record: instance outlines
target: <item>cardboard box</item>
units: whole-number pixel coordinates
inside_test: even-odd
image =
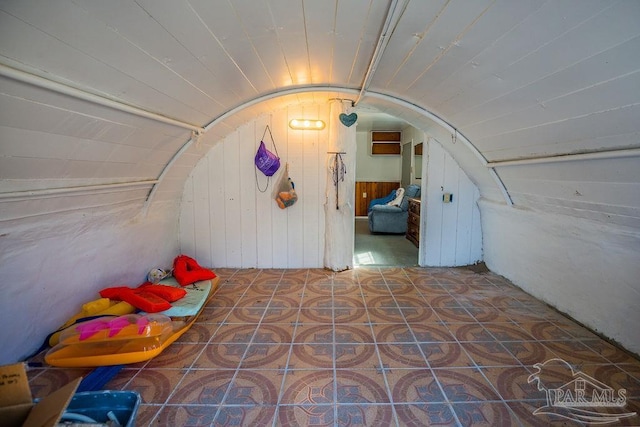
[[[52,427],[56,425],[73,397],[81,379],[80,377],[34,404],[24,362],[0,367],[0,418],[3,426],[12,427]]]

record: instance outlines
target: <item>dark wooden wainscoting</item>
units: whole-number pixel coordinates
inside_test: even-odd
[[[392,191],[400,187],[400,182],[356,182],[355,191],[355,216],[366,216],[369,202],[374,199],[386,196]],[[364,197],[365,193],[367,197]]]

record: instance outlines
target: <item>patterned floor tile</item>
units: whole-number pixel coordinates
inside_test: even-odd
[[[251,342],[257,328],[257,324],[223,324],[215,332],[210,341],[212,343],[247,343]]]
[[[313,323],[309,324],[298,324],[296,327],[293,340],[295,344],[300,344],[304,343],[308,344],[312,343],[325,344],[332,344],[334,341],[334,329],[329,325]]]
[[[422,404],[431,403],[445,403],[446,399],[431,369],[398,369],[385,372],[391,391],[392,399],[394,403],[418,403]]]
[[[432,368],[459,367],[471,367],[476,366],[474,362],[467,354],[459,343],[453,342],[430,342],[428,343],[420,343],[419,345],[428,362],[428,366]]]
[[[283,391],[280,400],[280,405],[303,405],[310,406],[335,404],[335,397],[334,393],[335,389],[334,374],[333,370],[295,370],[286,372]]]
[[[447,329],[453,334],[458,341],[463,342],[491,341],[495,341],[495,337],[486,329],[485,329],[481,323],[475,322],[460,323],[458,322],[451,322],[446,324]]]
[[[214,306],[206,306],[198,318],[195,323],[197,324],[210,323],[216,325],[222,323],[231,312],[232,309],[228,307]]]
[[[434,313],[438,316],[441,321],[449,323],[450,322],[476,322],[476,320],[465,308],[457,306],[459,307],[433,307]]]
[[[392,295],[390,290],[386,283],[379,284],[360,284],[363,295],[368,296],[366,297],[372,298],[378,296],[386,296],[388,297]],[[372,304],[370,299],[367,300],[367,305],[371,306]]]
[[[335,344],[335,369],[374,369],[380,364],[373,344],[363,344],[348,343],[344,344]]]
[[[154,424],[164,426],[204,427],[211,425],[219,408],[217,405],[189,405],[179,404],[177,405],[167,405],[161,409],[156,418]]]
[[[219,327],[219,324],[211,323],[194,323],[182,336],[178,338],[175,342],[180,343],[208,343],[210,339]]]
[[[541,363],[556,356],[552,351],[541,342],[535,341],[506,341],[501,343],[518,361],[524,365],[533,365],[537,363]]]
[[[446,403],[410,403],[408,404],[395,404],[394,406],[398,419],[399,425],[409,427],[422,427],[426,425],[453,426],[457,425],[457,421],[450,405]]]
[[[388,395],[383,374],[381,372],[374,370],[367,371],[363,370],[354,371],[348,370],[337,370],[335,373],[337,382],[336,386],[337,402],[344,404],[360,404],[391,403]]]
[[[577,375],[588,376],[614,390],[626,390],[625,408],[602,408],[603,416],[610,417],[617,410],[640,412],[640,360],[515,287],[503,277],[487,272],[477,273],[467,268],[386,268],[368,267],[336,273],[323,269],[220,269],[221,285],[192,327],[159,356],[147,362],[128,365],[107,384],[108,388],[139,391],[143,401],[138,414],[138,425],[250,425],[407,426],[435,424],[448,425],[565,425],[569,419],[533,412],[546,405],[546,389],[564,387]],[[30,360],[29,381],[35,398],[45,396],[78,377],[87,375],[92,369],[71,369],[46,367],[44,353]],[[640,425],[640,417],[620,419],[615,425]]]
[[[184,369],[189,368],[205,348],[206,344],[201,344],[179,343],[175,342],[164,350],[161,354],[150,360],[148,362],[145,366],[146,369],[161,368],[175,368]]]
[[[497,402],[466,402],[464,403],[453,403],[452,406],[456,414],[461,426],[510,426],[519,425],[516,417],[505,403]]]
[[[405,324],[376,324],[372,326],[374,332],[376,343],[407,343],[416,342],[410,328]]]
[[[336,426],[351,426],[355,427],[360,426],[365,427],[376,426],[385,427],[395,424],[392,405],[350,404],[337,404],[337,415]]]
[[[252,340],[252,343],[281,344],[285,344],[291,343],[294,326],[285,324],[261,324],[257,328]]]
[[[240,364],[249,344],[245,343],[213,343],[208,345],[207,345],[205,350],[194,362],[193,367],[197,369],[237,369],[240,365]]]
[[[415,341],[420,343],[433,342],[445,342],[454,341],[454,338],[445,325],[433,323],[408,323],[409,328],[415,338]]]
[[[310,404],[308,405],[293,405],[279,406],[277,416],[278,426],[287,427],[312,426],[334,426],[335,414],[337,410],[336,405],[328,404],[316,405]]]
[[[217,405],[223,402],[228,388],[237,371],[229,370],[216,371],[208,370],[190,370],[176,388],[175,391],[169,399],[167,404],[184,405]]]
[[[167,400],[175,388],[183,378],[186,373],[182,370],[154,369],[143,369],[136,376],[131,379],[123,390],[135,391],[139,393],[144,403],[151,404],[164,404]],[[107,389],[114,389],[113,385],[110,381]]]
[[[142,403],[138,408],[136,420],[136,425],[143,426],[147,426],[154,425],[154,421],[163,407],[159,405],[146,404]],[[160,425],[158,422],[156,425]]]
[[[38,375],[32,377],[29,382],[33,398],[43,398],[72,381],[78,378],[86,376],[91,370],[90,368],[76,368],[70,369],[48,368],[43,370],[38,369]]]
[[[388,369],[405,368],[427,368],[428,365],[422,352],[418,344],[413,343],[409,344],[401,343],[392,343],[390,344],[378,344],[378,349],[383,366]]]
[[[240,369],[284,369],[287,364],[287,360],[289,356],[290,344],[277,344],[253,343],[248,346],[240,364]]]
[[[531,383],[528,381],[532,373],[523,366],[515,366],[511,367],[494,367],[480,368],[485,377],[493,386],[503,400],[546,400],[546,394],[538,389],[535,382]]]
[[[435,376],[439,382],[448,400],[453,403],[464,402],[475,402],[496,401],[501,399],[491,385],[484,377],[480,371],[472,368],[466,369],[458,369],[445,368],[433,370]]]
[[[605,365],[583,365],[580,371],[616,390],[624,389],[628,399],[640,401],[640,381],[619,367],[611,364]]]
[[[276,406],[221,406],[210,427],[235,426],[267,426],[272,424],[275,417],[276,410]]]
[[[232,309],[229,314],[225,320],[226,323],[245,324],[256,324],[260,322],[266,310],[266,306],[257,307],[245,306],[239,306]]]
[[[581,365],[585,363],[595,363],[604,364],[609,363],[605,358],[578,341],[548,341],[543,344],[559,357],[570,363],[577,365]]]
[[[300,310],[298,320],[299,323],[310,323],[329,324],[333,323],[333,307],[323,308],[313,307],[311,308],[304,308]]]
[[[374,337],[369,324],[358,324],[348,325],[336,324],[334,328],[335,336],[335,343],[358,343],[365,344],[374,342]]]
[[[332,369],[334,366],[334,345],[331,343],[326,343],[324,344],[294,344],[292,347],[291,355],[288,366],[288,369],[293,369],[297,370],[304,369]]]
[[[509,353],[503,345],[496,341],[491,342],[463,342],[461,345],[471,359],[479,366],[511,366],[520,365],[520,363],[513,355]]]
[[[278,402],[279,394],[284,373],[277,371],[247,371],[239,370],[231,381],[226,393],[223,405],[255,406],[276,405]]]

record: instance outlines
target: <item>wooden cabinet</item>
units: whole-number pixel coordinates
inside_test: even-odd
[[[414,198],[408,198],[409,205],[408,206],[408,213],[406,238],[410,241],[416,246],[419,247],[420,229],[420,222],[421,200]]]
[[[371,155],[401,155],[401,131],[371,131]]]

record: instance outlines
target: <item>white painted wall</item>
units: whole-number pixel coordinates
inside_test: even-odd
[[[178,252],[176,211],[175,206],[160,206],[146,218],[138,217],[141,205],[117,209],[80,210],[64,215],[43,215],[30,224],[27,219],[10,224],[4,223],[0,240],[0,276],[2,280],[2,297],[0,301],[0,344],[0,364],[14,363],[23,359],[38,348],[49,333],[55,330],[80,309],[82,304],[100,297],[97,292],[106,287],[122,285],[134,287],[143,282],[149,270],[154,267],[168,267]]]
[[[637,329],[640,324],[640,233],[637,228],[618,226],[590,220],[529,209],[511,208],[484,199],[479,202],[484,234],[484,255],[487,266],[493,271],[506,277],[529,293],[553,306],[594,330],[616,341],[636,354],[640,353],[640,336]]]
[[[457,266],[474,264],[483,260],[482,245],[482,229],[480,221],[480,212],[477,205],[480,194],[478,189],[456,162],[434,137],[425,137],[423,160],[423,176],[421,181],[427,184],[422,186],[421,228],[419,263],[424,266]],[[443,203],[442,193],[453,193],[453,203]]]
[[[397,155],[371,155],[370,138],[370,132],[356,131],[357,154],[356,161],[356,181],[371,182],[399,182],[401,178],[401,156]]]
[[[291,118],[319,118],[328,123],[328,104],[283,108],[245,124],[216,144],[194,168],[185,185],[180,217],[180,242],[182,252],[195,258],[203,265],[214,267],[275,268],[323,267],[325,223],[324,215],[328,127],[321,131],[294,131],[287,126]],[[283,165],[264,194],[256,186],[254,156],[267,124],[269,124]],[[272,193],[287,161],[289,165],[289,173],[296,186],[298,202],[282,211],[274,201]],[[262,189],[266,183],[266,177],[259,172],[257,177]],[[268,136],[264,142],[271,145]]]

